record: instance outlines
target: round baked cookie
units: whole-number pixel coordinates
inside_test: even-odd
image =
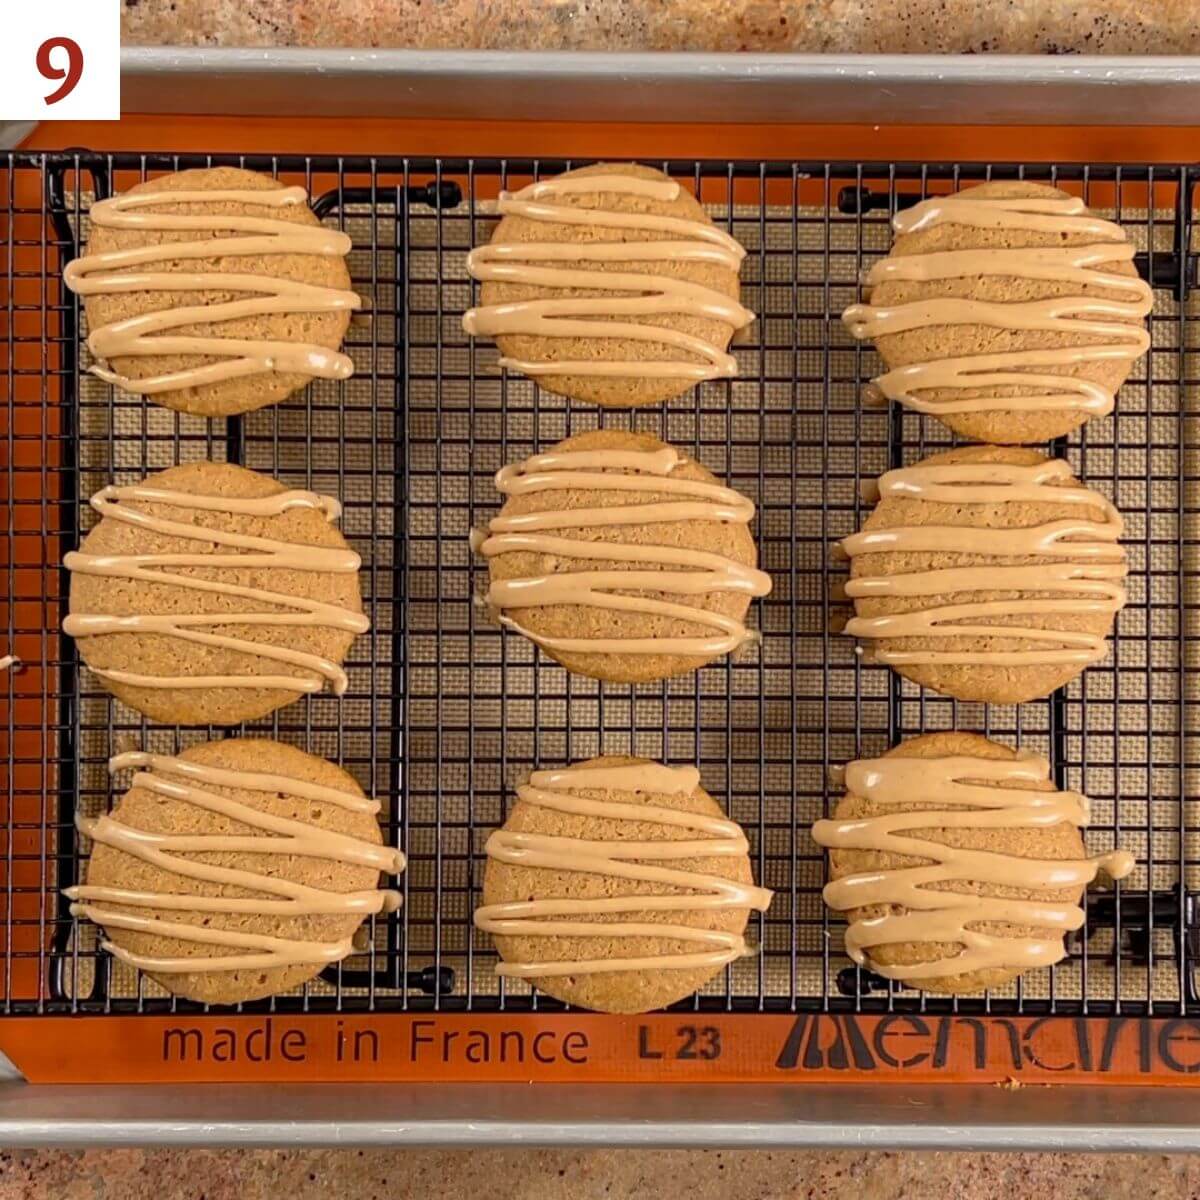
[[[753,502],[721,484],[699,463],[649,435],[613,430],[582,433],[497,474],[497,486],[508,501],[475,543],[489,563],[491,584],[487,599],[503,624],[525,634],[571,672],[611,681],[632,682],[656,680],[696,668],[737,648],[752,637],[743,621],[752,598],[770,591],[770,577],[755,568],[756,548],[748,526],[754,512]]]
[[[739,270],[745,251],[730,235],[716,228],[695,197],[656,169],[629,163],[594,164],[501,196],[498,207],[502,217],[488,246],[477,248],[468,258],[468,271],[481,282],[481,306],[464,314],[466,332],[495,338],[502,355],[501,364],[532,376],[548,391],[611,408],[653,404],[683,393],[702,380],[736,375],[736,362],[726,351],[734,331],[749,324],[754,316],[739,303]],[[561,248],[579,247],[578,255]]]
[[[66,284],[83,296],[99,376],[164,406],[205,417],[228,416],[275,404],[305,386],[315,376],[344,379],[353,372],[352,362],[338,351],[359,298],[354,294],[345,260],[351,240],[341,232],[323,227],[306,202],[303,188],[288,188],[272,177],[228,166],[183,171],[139,183],[117,197],[94,204],[85,256],[67,266]],[[142,202],[141,197],[212,192],[213,199]],[[145,261],[135,253],[162,246],[163,254]],[[193,310],[182,324],[160,315]],[[152,323],[131,327],[118,324],[136,318]],[[253,199],[269,193],[273,204]]]
[[[384,846],[377,818],[379,804],[366,798],[355,779],[333,763],[281,743],[264,739],[233,739],[190,746],[177,757],[130,753],[112,759],[112,770],[135,769],[132,784],[108,816],[77,821],[93,845],[83,884],[66,890],[74,912],[103,926],[107,949],[175,994],[205,1004],[232,1004],[266,997],[299,986],[353,952],[353,936],[366,915],[395,909],[400,896],[380,888],[381,873],[397,874],[405,865],[400,851]],[[145,834],[164,840],[147,847]]]
[[[975,446],[935,455],[909,468],[888,472],[879,479],[880,500],[860,531],[841,543],[852,561],[846,590],[856,610],[845,631],[861,639],[867,661],[886,663],[916,683],[963,700],[1018,703],[1047,695],[1108,654],[1106,639],[1125,600],[1121,518],[1106,497],[1074,480],[1067,464],[1022,448]]]
[[[81,658],[117,698],[153,719],[167,723],[229,725],[260,717],[328,684],[339,695],[347,686],[341,665],[355,636],[370,626],[362,611],[358,574],[360,561],[333,523],[341,511],[335,498],[286,488],[278,481],[232,464],[203,461],[170,468],[131,487],[106,487],[91,499],[102,518],[64,562],[71,572],[70,611],[63,629],[76,639]]]
[[[533,772],[502,828],[489,838],[481,906],[475,913],[476,926],[493,934],[501,958],[500,975],[528,979],[540,990],[565,1002],[602,1012],[635,1013],[661,1008],[687,997],[717,975],[724,965],[748,952],[743,935],[751,910],[766,911],[772,893],[754,886],[745,835],[702,788],[696,768],[670,768],[629,756],[604,756],[553,771]],[[711,841],[716,853],[674,857],[669,849],[673,844]]]
[[[1094,217],[1081,201],[1056,188],[1027,181],[988,183],[928,200],[895,216],[897,236],[888,258],[875,265],[868,274],[869,303],[850,307],[844,318],[856,337],[871,337],[890,372],[875,381],[885,395],[936,416],[964,438],[1003,444],[1041,442],[1064,435],[1093,416],[1107,412],[1133,364],[1150,346],[1144,320],[1154,301],[1150,286],[1139,278],[1133,263],[1134,248],[1119,225]],[[1028,386],[1013,376],[1030,375]]]
[[[830,819],[815,823],[814,840],[829,848],[830,880],[825,900],[847,914],[847,951],[871,971],[931,992],[964,994],[1001,986],[1030,968],[1054,963],[1065,955],[1064,934],[1084,923],[1080,903],[1086,886],[1101,868],[1114,879],[1127,875],[1135,863],[1123,850],[1088,859],[1080,831],[1087,818],[1086,800],[1076,794],[1056,792],[1046,760],[1022,754],[973,733],[945,732],[914,737],[889,751],[882,759],[861,761],[847,767],[847,792]],[[1016,797],[1008,808],[991,799],[1000,788],[1053,796],[1042,802]],[[903,820],[906,813],[930,814],[928,822]],[[1013,908],[1012,903],[1041,905],[1041,913]],[[937,902],[912,903],[915,895],[943,897]],[[947,892],[969,898],[961,906],[945,898]],[[937,824],[953,813],[958,827]],[[932,878],[940,865],[948,878]],[[962,786],[988,789],[973,795]],[[915,769],[905,760],[922,760]]]

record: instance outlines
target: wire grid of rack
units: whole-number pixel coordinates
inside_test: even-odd
[[[705,383],[663,407],[609,412],[564,400],[497,370],[495,347],[466,338],[459,319],[475,296],[464,255],[490,234],[497,190],[569,168],[568,162],[76,154],[0,158],[0,217],[8,222],[7,396],[0,412],[0,566],[9,580],[0,633],[26,666],[0,678],[0,732],[13,759],[5,803],[4,1012],[132,1012],[192,1009],[101,952],[95,929],[70,917],[59,890],[79,877],[87,850],[72,827],[74,811],[100,812],[122,791],[104,767],[110,754],[135,745],[163,752],[239,730],[157,727],[107,696],[57,629],[68,582],[58,563],[93,522],[85,500],[97,488],[197,458],[226,459],[342,498],[344,532],[363,558],[364,602],[373,627],[351,650],[346,697],[309,696],[243,731],[279,738],[340,762],[384,802],[385,835],[409,856],[400,913],[374,919],[356,956],[298,992],[245,1007],[250,1010],[553,1009],[557,1003],[495,978],[489,940],[472,929],[488,833],[502,822],[516,783],[530,769],[616,752],[699,766],[704,784],[747,829],[756,875],[777,897],[750,929],[761,953],[736,963],[686,1006],[705,1009],[1066,1013],[1200,1012],[1193,982],[1200,817],[1191,794],[1200,747],[1195,664],[1197,506],[1196,343],[1191,205],[1194,175],[1188,168],[733,162],[655,162],[698,193],[716,220],[747,247],[742,298],[760,317],[737,346],[738,379]],[[1049,700],[1016,707],[955,703],[861,662],[839,629],[844,569],[831,550],[865,515],[861,483],[954,442],[936,421],[861,405],[860,387],[880,366],[873,352],[853,343],[839,321],[865,267],[890,245],[890,213],[927,193],[985,178],[1019,176],[1059,183],[1123,223],[1139,247],[1139,267],[1156,285],[1152,352],[1136,366],[1111,415],[1054,448],[1123,509],[1132,580],[1110,657]],[[1067,961],[983,998],[941,999],[899,989],[848,965],[839,922],[820,903],[825,864],[807,829],[831,804],[829,768],[925,730],[970,729],[1050,755],[1059,781],[1092,797],[1091,850],[1122,844],[1137,853],[1138,871],[1114,891],[1095,891]],[[346,383],[318,381],[286,403],[230,420],[202,421],[121,394],[91,377],[80,304],[60,285],[61,266],[78,252],[91,201],[163,172],[227,162],[306,184],[321,218],[353,235],[352,278],[366,305],[347,336],[357,373]],[[487,570],[469,553],[468,534],[499,507],[491,476],[501,466],[597,425],[649,431],[690,453],[757,503],[756,540],[775,590],[751,612],[763,638],[731,659],[664,683],[631,687],[571,677],[517,636],[501,633],[478,600]]]

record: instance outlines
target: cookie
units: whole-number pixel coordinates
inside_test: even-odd
[[[348,682],[341,665],[355,636],[370,627],[362,611],[358,577],[360,561],[333,524],[341,509],[335,498],[287,488],[275,480],[228,463],[197,462],[167,469],[133,486],[108,486],[90,501],[103,519],[63,561],[71,573],[70,610],[63,630],[78,641],[79,655],[116,697],[151,718],[167,723],[228,725],[258,718],[328,684],[340,696]]]
[[[1153,305],[1153,292],[1132,265],[1135,250],[1120,225],[1095,217],[1079,199],[1051,186],[1016,181],[990,183],[926,200],[896,215],[893,222],[897,236],[889,257],[875,264],[868,273],[869,304],[855,304],[843,316],[854,337],[872,338],[889,371],[873,382],[881,396],[934,416],[967,439],[1006,444],[1041,442],[1060,436],[1113,408],[1115,393],[1151,342],[1144,322]]]
[[[885,473],[878,482],[879,502],[861,530],[841,543],[852,562],[846,591],[857,611],[845,631],[866,641],[867,660],[889,664],[910,680],[962,700],[1016,703],[1047,695],[1107,655],[1107,636],[1125,599],[1121,516],[1105,497],[1075,481],[1067,464],[1026,449],[974,446],[935,455],[914,466]]]
[[[398,874],[405,864],[401,851],[384,845],[377,819],[380,804],[366,797],[354,779],[334,764],[289,746],[265,739],[236,739],[194,745],[175,757],[133,751],[111,759],[111,771],[135,770],[130,787],[108,816],[77,818],[78,831],[93,843],[84,883],[66,889],[72,912],[104,927],[104,949],[147,974],[176,995],[207,1004],[231,1004],[262,998],[299,986],[353,953],[353,935],[367,915],[396,909],[399,893],[379,888],[381,874]]]
[[[493,337],[501,352],[500,366],[532,376],[547,391],[609,407],[645,406],[683,393],[700,381],[735,376],[738,364],[727,351],[733,333],[751,323],[755,316],[739,303],[739,270],[746,251],[728,234],[716,228],[695,197],[657,170],[633,164],[598,164],[530,185],[515,193],[501,193],[497,209],[503,216],[489,245],[474,249],[467,258],[468,272],[481,283],[481,306],[466,312],[462,325],[469,334]]]
[[[855,761],[846,768],[846,793],[831,818],[814,824],[813,840],[829,849],[830,881],[823,894],[829,907],[847,913],[846,950],[853,960],[878,974],[933,992],[963,994],[1001,986],[1029,969],[1053,964],[1065,957],[1064,934],[1083,925],[1082,895],[1101,869],[1116,880],[1131,873],[1135,860],[1122,849],[1088,858],[1080,832],[1088,820],[1088,801],[1077,793],[1055,789],[1046,759],[1014,750],[972,733],[933,733],[908,740],[878,759]]]
[[[501,959],[500,976],[530,980],[538,989],[568,1003],[602,1012],[635,1013],[661,1008],[689,996],[748,950],[743,934],[751,910],[766,911],[772,892],[754,885],[745,834],[700,786],[696,768],[670,768],[639,758],[608,755],[558,770],[537,771],[517,790],[517,801],[502,829],[489,837],[482,900],[474,924],[493,935]]]
[[[360,306],[344,260],[352,245],[345,233],[322,226],[307,204],[303,187],[286,187],[268,176],[228,166],[184,171],[140,183],[118,196],[94,202],[90,210],[91,230],[84,257],[69,263],[63,275],[66,286],[83,297],[90,331],[87,344],[98,362],[91,371],[117,387],[177,410],[206,417],[235,415],[279,402],[306,385],[311,378],[346,379],[354,365],[339,349],[353,311]]]
[[[509,499],[474,545],[488,559],[491,582],[487,600],[503,624],[524,634],[570,671],[609,681],[632,682],[655,680],[694,669],[732,651],[753,636],[743,623],[751,598],[769,593],[771,578],[755,568],[756,548],[747,525],[755,512],[752,501],[718,483],[704,467],[649,435],[607,429],[581,434],[497,473],[496,486]]]

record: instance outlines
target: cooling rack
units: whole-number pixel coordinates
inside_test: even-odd
[[[351,649],[345,697],[310,696],[240,731],[276,737],[338,761],[384,801],[385,835],[409,856],[400,912],[372,919],[356,955],[298,992],[240,1008],[242,1014],[557,1013],[562,1005],[496,976],[489,939],[472,929],[488,833],[500,823],[526,771],[613,752],[699,766],[705,786],[747,830],[756,876],[777,898],[750,926],[760,953],[728,967],[682,1013],[1012,1018],[1200,1015],[1195,985],[1199,727],[1195,665],[1197,468],[1195,255],[1191,213],[1196,171],[1189,166],[701,161],[653,162],[698,193],[715,220],[747,247],[742,298],[760,317],[736,345],[739,377],[706,383],[662,407],[612,412],[564,400],[497,369],[495,347],[466,338],[459,319],[476,298],[464,255],[491,232],[497,192],[573,166],[569,161],[76,153],[0,158],[0,220],[7,222],[6,405],[0,409],[0,566],[7,578],[0,635],[23,666],[0,677],[0,737],[11,757],[6,809],[3,1012],[19,1016],[203,1014],[102,953],[94,927],[71,918],[59,890],[78,879],[87,851],[73,828],[75,811],[100,812],[121,792],[104,767],[110,754],[135,745],[164,753],[232,731],[151,725],[100,689],[58,627],[68,581],[59,564],[93,522],[85,499],[104,484],[132,482],[176,462],[222,458],[343,499],[343,531],[363,559],[364,602],[373,626]],[[938,423],[897,409],[863,407],[860,391],[880,363],[839,324],[865,269],[890,246],[890,214],[928,194],[983,179],[1015,176],[1058,184],[1124,225],[1138,248],[1137,269],[1156,286],[1151,349],[1122,390],[1116,412],[1052,447],[1125,515],[1131,591],[1108,658],[1048,700],[1015,707],[954,702],[862,662],[841,632],[845,570],[831,550],[866,514],[861,485],[885,470],[954,444]],[[1092,798],[1091,852],[1122,844],[1138,856],[1137,871],[1113,890],[1094,890],[1065,961],[981,998],[929,998],[852,967],[842,950],[843,925],[821,905],[824,863],[807,830],[836,801],[828,770],[923,731],[970,729],[1048,755],[1059,783]],[[347,338],[357,373],[347,382],[318,381],[287,403],[229,420],[203,421],[124,396],[90,376],[83,311],[59,281],[63,264],[78,253],[91,202],[161,172],[228,162],[305,184],[322,219],[352,235],[351,272],[365,303]],[[571,677],[518,637],[502,634],[479,601],[487,569],[470,554],[467,534],[497,510],[496,469],[595,426],[646,430],[685,450],[756,502],[758,550],[775,589],[751,611],[762,638],[727,661],[661,684],[630,686]]]

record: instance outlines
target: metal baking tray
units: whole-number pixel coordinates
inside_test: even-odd
[[[262,114],[486,120],[808,124],[866,122],[986,124],[1189,125],[1200,102],[1200,62],[1197,58],[884,55],[544,52],[369,49],[328,50],[302,49],[125,48],[122,53],[123,112],[244,115]]]
[[[0,1084],[0,1140],[11,1143],[183,1142],[899,1145],[953,1147],[1200,1148],[1191,1094],[1199,1034],[1196,775],[1197,469],[1195,168],[1185,163],[1059,164],[658,159],[748,248],[744,293],[761,318],[738,348],[740,377],[706,384],[661,408],[601,413],[497,373],[494,348],[463,336],[458,320],[473,298],[464,253],[488,234],[497,190],[573,164],[550,159],[306,155],[300,120],[279,155],[54,152],[0,157],[0,216],[8,235],[0,445],[1,637],[26,666],[0,679],[0,748],[7,752],[0,1047],[37,1082]],[[112,801],[103,762],[118,744],[169,750],[222,732],[153,727],[98,689],[58,630],[62,555],[90,524],[84,500],[100,485],[198,457],[225,458],[343,498],[347,536],[362,553],[371,632],[354,645],[346,698],[311,697],[251,727],[341,761],[386,802],[386,834],[409,855],[403,909],[372,924],[364,952],[300,992],[223,1015],[178,1001],[114,964],[57,898],[81,867],[72,813]],[[838,630],[836,539],[858,527],[863,480],[951,443],[937,423],[859,404],[876,360],[840,329],[863,267],[889,246],[889,214],[930,190],[1016,174],[1059,183],[1126,224],[1156,294],[1152,350],[1122,391],[1117,412],[1055,447],[1123,508],[1134,580],[1110,658],[1047,701],[1015,707],[953,703],[861,663]],[[820,903],[824,864],[806,829],[831,803],[828,768],[925,729],[968,728],[1048,753],[1062,782],[1093,797],[1093,837],[1133,848],[1140,868],[1116,893],[1097,894],[1066,962],[985,998],[943,999],[892,989],[849,965],[839,925]],[[693,763],[749,833],[758,877],[779,894],[753,928],[761,949],[672,1013],[630,1020],[580,1015],[494,977],[491,946],[470,928],[488,831],[500,822],[522,771],[604,751]],[[88,204],[149,174],[217,161],[238,162],[306,184],[322,217],[353,235],[351,270],[368,309],[348,335],[358,374],[346,383],[317,382],[293,402],[228,421],[200,422],[117,394],[88,375],[80,310],[58,279],[85,232]],[[574,678],[486,621],[466,533],[497,507],[490,476],[503,464],[597,424],[649,430],[695,454],[758,503],[757,542],[776,589],[756,612],[763,641],[748,653],[679,680],[634,688]],[[461,115],[464,81],[475,113],[533,118],[555,69],[555,115],[629,118],[611,56],[415,56],[404,54],[126,51],[126,107],[210,112],[235,95],[244,112],[305,111],[315,63],[358,112]],[[965,77],[960,60],[828,60],[715,56],[632,56],[621,79],[660,97],[656,120],[714,110],[739,120],[778,119],[780,96],[818,98],[846,120],[881,111],[880,79],[913,101],[912,120],[946,73],[973,92],[970,119],[1017,119],[1017,61],[998,60],[994,92]],[[587,1067],[426,1061],[222,1067],[166,1059],[167,1031],[270,1030],[274,1021],[317,1039],[368,1028],[391,1042],[453,1030],[582,1031],[595,1049]],[[1137,117],[1183,121],[1200,72],[1190,60],[1107,68],[1085,60],[1072,84],[1055,63],[1020,61],[1048,99],[1024,98],[1024,120],[1117,112],[1102,97],[1150,95]],[[724,1041],[718,1061],[685,1052],[710,1028]],[[188,91],[208,71],[242,86]]]

